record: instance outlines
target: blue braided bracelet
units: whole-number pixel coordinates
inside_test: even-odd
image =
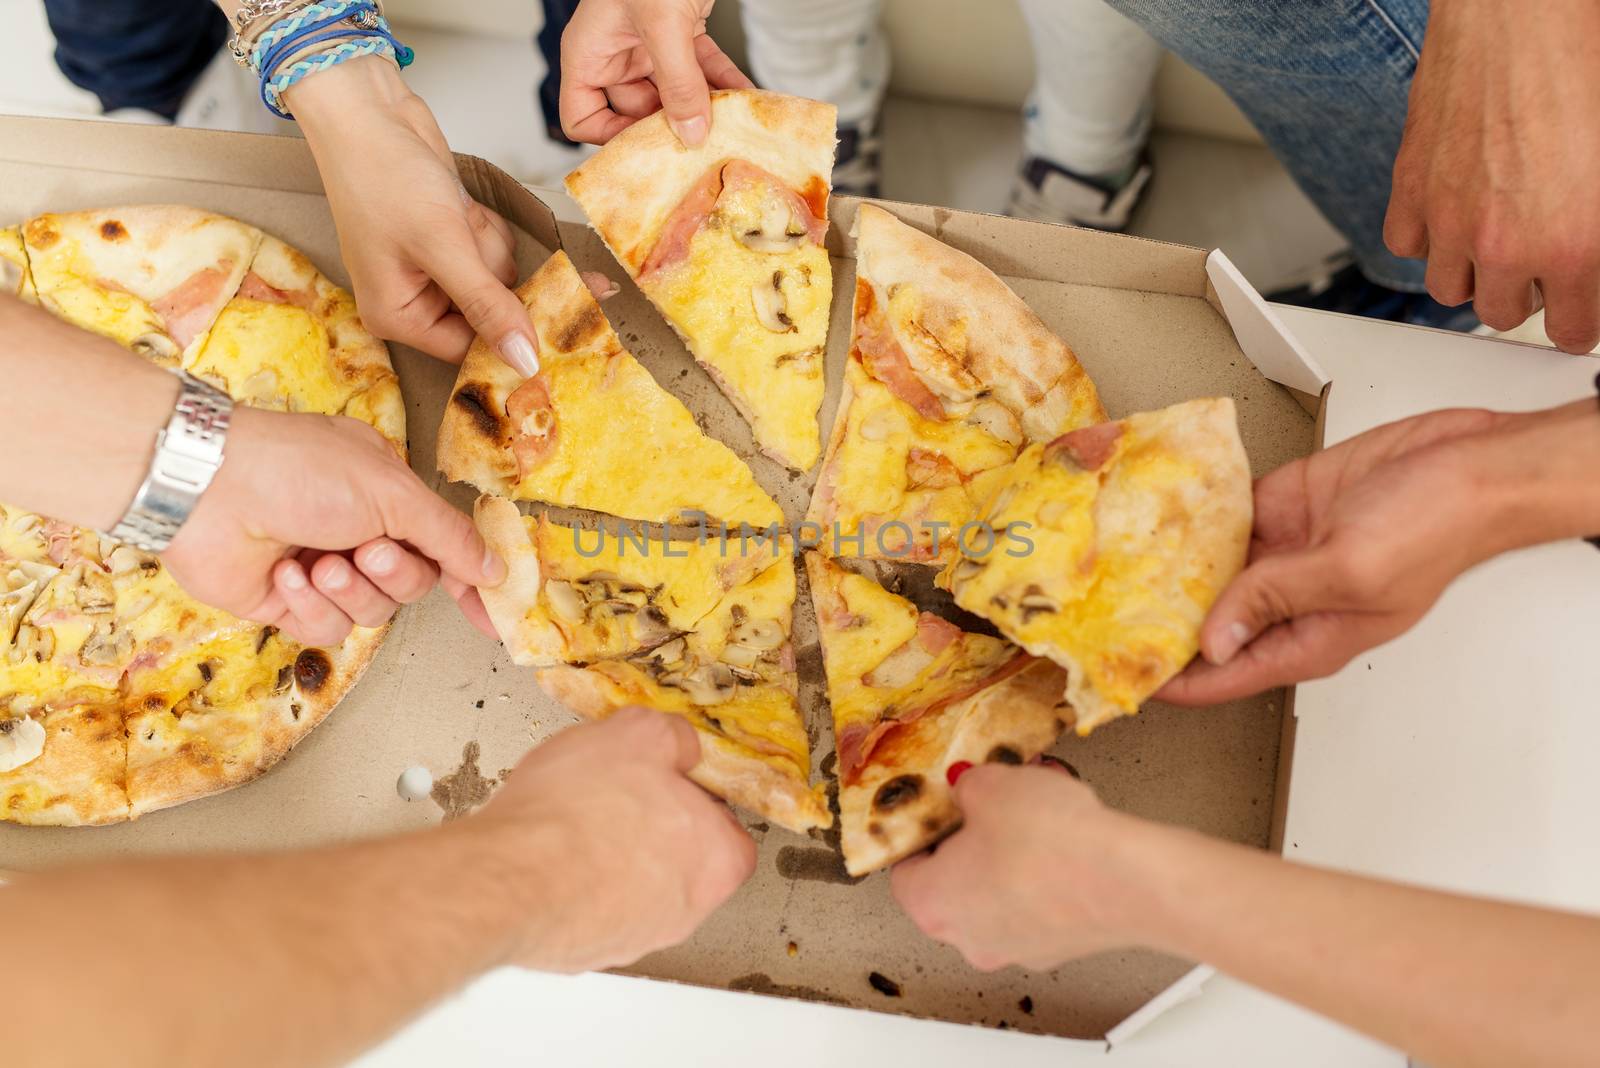
[[[282,108],[282,94],[301,79],[359,56],[378,54],[392,60],[403,69],[413,61],[415,53],[397,40],[372,0],[325,0],[308,5],[275,23],[260,35],[249,58],[261,81],[261,98],[267,109],[285,120],[293,117]],[[287,58],[297,55],[304,56],[285,67],[281,66]],[[308,50],[329,44],[333,46],[306,54]]]

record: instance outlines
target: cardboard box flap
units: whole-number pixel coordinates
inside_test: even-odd
[[[1294,337],[1277,314],[1256,291],[1221,250],[1214,250],[1206,259],[1207,274],[1243,352],[1266,377],[1303,394],[1317,397],[1331,380],[1317,362]]]
[[[470,195],[525,231],[549,252],[560,249],[562,244],[555,213],[527,187],[517,182],[508,174],[493,164],[474,156],[456,153],[455,158],[460,179]]]

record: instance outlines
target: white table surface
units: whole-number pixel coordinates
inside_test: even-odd
[[[905,1063],[960,1068],[986,1062],[1017,1066],[1105,1063],[1140,1066],[1404,1066],[1405,1056],[1318,1016],[1222,975],[1209,980],[1200,996],[1167,1012],[1117,1048],[908,1019],[854,1010],[604,975],[564,978],[506,970],[482,978],[362,1060],[364,1068],[450,1063],[595,1065],[798,1066]],[[1283,307],[1283,320],[1333,378],[1338,418],[1329,422],[1329,444],[1381,421],[1444,405],[1532,408],[1580,395],[1600,363],[1518,346],[1465,344],[1473,357],[1462,363],[1462,338],[1399,330],[1359,320]],[[1303,784],[1298,773],[1290,825],[1298,854],[1321,863],[1474,890],[1594,907],[1595,864],[1559,862],[1567,852],[1544,835],[1502,836],[1533,876],[1507,877],[1477,833],[1482,779],[1471,774],[1441,779],[1417,821],[1429,839],[1427,866],[1418,866],[1418,849],[1386,850],[1345,822],[1324,819],[1316,799],[1361,783],[1359,793],[1375,814],[1393,809],[1383,791],[1415,801],[1405,762],[1345,745],[1337,767],[1330,762]],[[1501,779],[1516,775],[1498,734],[1460,729],[1473,720],[1504,719],[1487,700],[1472,703],[1472,673],[1495,677],[1496,659],[1456,662],[1450,755],[1468,768],[1495,767]],[[1319,711],[1350,686],[1347,675],[1302,687],[1300,704]],[[1482,598],[1513,576],[1474,575],[1472,593]],[[1531,785],[1546,778],[1547,766],[1520,769]],[[1324,730],[1315,737],[1337,746],[1338,731]],[[1407,650],[1398,642],[1388,654],[1404,663]],[[1446,728],[1427,716],[1417,730]]]

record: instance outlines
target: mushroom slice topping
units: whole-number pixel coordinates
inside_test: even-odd
[[[0,719],[0,773],[12,771],[32,761],[43,753],[46,737],[46,731],[42,724],[30,718],[16,718]]]

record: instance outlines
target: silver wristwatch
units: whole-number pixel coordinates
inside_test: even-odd
[[[123,518],[108,533],[111,538],[149,552],[164,552],[221,466],[233,401],[228,395],[185,372],[177,372],[182,389],[168,424],[158,434],[150,469]]]

